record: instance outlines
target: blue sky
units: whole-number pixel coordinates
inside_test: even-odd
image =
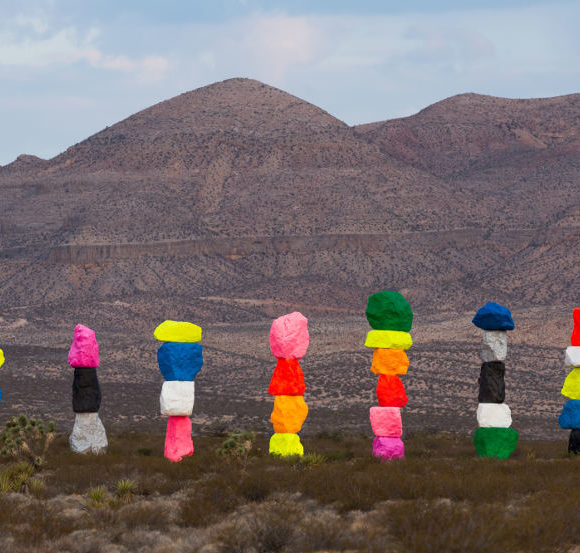
[[[98,131],[150,105],[189,90],[232,77],[249,77],[276,86],[319,106],[351,125],[409,115],[436,101],[465,91],[508,97],[544,97],[580,92],[579,34],[580,1],[466,0],[367,1],[265,0],[167,0],[163,1],[129,0],[0,0],[0,164],[7,164],[22,152],[49,158]]]

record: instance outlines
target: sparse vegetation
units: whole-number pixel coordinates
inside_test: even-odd
[[[52,420],[46,423],[39,419],[30,418],[23,414],[10,418],[6,423],[5,428],[0,434],[0,455],[24,459],[32,465],[37,470],[43,466],[45,461],[45,457],[52,442],[55,436],[55,424]]]
[[[523,442],[513,459],[503,461],[476,459],[469,439],[447,434],[418,434],[406,440],[407,459],[382,465],[370,455],[370,441],[368,437],[322,435],[302,439],[309,452],[301,459],[284,460],[267,455],[267,438],[253,436],[251,452],[240,465],[237,456],[223,454],[224,437],[197,438],[195,455],[175,465],[162,458],[161,437],[132,435],[111,436],[111,446],[106,456],[73,455],[65,438],[57,438],[47,455],[41,480],[28,462],[12,463],[10,457],[0,458],[0,535],[3,539],[3,553],[82,553],[107,551],[182,552],[214,551],[299,552],[330,551],[391,552],[522,552],[569,551],[579,543],[580,514],[573,491],[577,486],[580,458],[565,455],[565,443]],[[243,432],[230,443],[245,444]],[[149,448],[151,453],[143,456],[142,449]]]

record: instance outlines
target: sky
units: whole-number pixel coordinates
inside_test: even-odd
[[[51,158],[76,143],[142,109],[186,91],[233,77],[253,78],[282,89],[316,105],[350,125],[407,116],[451,95],[470,92],[513,98],[547,97],[580,92],[580,1],[529,0],[327,0],[0,0],[0,166],[9,163],[22,153]]]

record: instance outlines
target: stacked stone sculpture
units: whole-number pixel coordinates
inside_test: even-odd
[[[408,399],[400,376],[407,373],[409,362],[406,352],[412,345],[411,330],[413,318],[413,313],[408,302],[398,291],[381,291],[370,296],[365,314],[370,325],[373,329],[367,333],[365,346],[374,349],[371,371],[379,376],[376,392],[379,405],[370,408],[370,421],[375,437],[373,441],[373,455],[382,460],[390,460],[404,457],[404,444],[402,440],[402,427],[401,408],[407,404]]]
[[[505,402],[505,362],[508,342],[507,331],[514,330],[514,322],[510,311],[505,307],[493,302],[489,302],[478,310],[472,321],[474,325],[483,330],[483,337],[481,353],[482,363],[479,380],[479,392],[477,414],[478,428],[474,435],[474,444],[479,457],[495,457],[501,459],[508,459],[516,448],[519,436],[517,432],[511,427],[512,421],[510,407]]]
[[[174,462],[179,462],[186,456],[192,455],[194,450],[192,439],[192,426],[190,418],[194,404],[194,381],[203,364],[202,347],[200,343],[202,335],[202,329],[192,323],[167,320],[154,329],[154,337],[163,343],[158,349],[157,354],[158,366],[165,380],[163,384],[160,399],[160,406],[161,414],[168,417],[164,453],[166,458]]]
[[[273,321],[270,332],[270,345],[272,354],[279,360],[272,376],[268,391],[270,395],[275,396],[274,405],[270,420],[274,428],[274,433],[270,439],[269,448],[270,454],[283,456],[304,455],[304,450],[298,434],[308,414],[308,408],[303,396],[305,391],[305,385],[304,376],[298,360],[304,356],[309,344],[309,335],[307,327],[307,318],[297,311],[278,318]]]
[[[573,309],[573,330],[571,338],[571,345],[566,349],[565,362],[566,366],[572,369],[565,380],[561,394],[569,399],[564,405],[558,421],[561,428],[571,430],[568,447],[569,453],[580,454],[580,308]]]
[[[96,370],[99,365],[99,350],[94,331],[83,325],[79,324],[74,329],[73,340],[68,357],[68,364],[74,368],[72,403],[75,414],[75,422],[69,440],[71,448],[75,452],[84,454],[88,453],[97,454],[105,453],[108,444],[106,432],[98,413],[101,402],[101,391]]]
[[[4,353],[1,348],[0,351],[0,366],[1,368],[5,361]],[[3,394],[1,388],[0,391],[0,401],[2,400]]]

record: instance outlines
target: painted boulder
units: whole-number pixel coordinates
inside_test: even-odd
[[[166,458],[174,462],[182,461],[183,457],[192,455],[194,450],[191,434],[192,428],[191,419],[187,416],[170,416],[167,421],[167,425],[164,454]]]
[[[413,313],[407,300],[398,291],[382,291],[371,295],[368,299],[367,307],[365,312],[368,322],[373,329],[380,330],[393,330],[407,332],[411,330],[413,318]]]
[[[564,405],[561,413],[558,419],[558,422],[561,428],[566,429],[580,429],[580,400],[568,400]]]
[[[304,375],[297,359],[278,359],[277,365],[273,373],[268,390],[269,394],[275,396],[303,396],[305,392],[305,386]]]
[[[477,420],[479,427],[486,427],[509,428],[512,423],[511,411],[508,405],[504,403],[479,403],[477,410]]]
[[[472,321],[475,326],[484,330],[499,331],[504,331],[513,330],[515,326],[510,310],[503,306],[494,302],[489,302],[477,311]]]
[[[189,416],[192,414],[194,403],[194,381],[164,381],[160,397],[160,411],[163,416],[178,416],[176,417]]]
[[[298,312],[295,312],[279,317],[272,322],[270,333],[270,345],[272,354],[279,359],[301,359],[305,354],[309,344],[309,334],[307,326],[308,319]]]
[[[566,349],[565,360],[565,364],[569,367],[576,368],[580,367],[580,346],[570,346]]]
[[[571,346],[580,346],[580,308],[575,308],[573,311],[573,324],[574,322],[573,331],[571,337]]]
[[[196,343],[201,341],[202,335],[202,328],[190,322],[167,320],[157,326],[154,332],[154,336],[157,340],[165,342],[188,343]]]
[[[371,371],[376,374],[395,375],[402,375],[406,374],[409,366],[409,360],[405,351],[398,349],[391,349],[378,348],[374,349]]]
[[[365,342],[365,346],[371,348],[393,349],[408,350],[412,345],[412,338],[409,332],[377,330],[372,330],[367,333],[367,336]]]
[[[72,387],[73,405],[73,411],[76,413],[95,413],[99,411],[101,402],[101,390],[97,375],[96,368],[92,367],[83,368],[75,367]]]
[[[370,408],[370,420],[373,432],[378,437],[395,437],[400,438],[402,435],[402,426],[401,411],[399,407],[381,407],[374,406]]]
[[[483,363],[481,368],[480,375],[478,380],[479,384],[479,394],[478,399],[479,403],[503,403],[505,400],[505,364],[500,361]]]
[[[271,414],[270,421],[273,425],[275,433],[284,434],[294,434],[300,431],[308,413],[308,408],[302,396],[293,396],[279,395],[275,397],[273,410]]]
[[[68,364],[75,368],[81,368],[83,367],[94,368],[99,366],[99,347],[96,339],[95,332],[91,329],[79,323],[74,329],[73,338],[73,342],[69,351],[68,360]]]
[[[159,368],[163,376],[166,381],[193,381],[203,365],[203,349],[201,344],[197,343],[176,343],[168,342],[163,344],[158,348],[157,357]]]
[[[398,376],[390,375],[380,375],[376,389],[377,398],[380,407],[403,407],[407,404],[408,400],[403,384]]]
[[[568,452],[575,454],[580,454],[580,429],[575,429],[571,431],[569,439]]]
[[[373,441],[373,456],[380,458],[385,461],[403,458],[405,450],[404,448],[404,444],[400,438],[396,437],[375,437]]]
[[[562,389],[561,394],[566,397],[573,400],[580,400],[580,368],[575,368],[570,372],[566,378]]]
[[[474,435],[474,444],[479,457],[495,457],[501,459],[508,459],[514,451],[517,445],[519,437],[518,433],[512,428],[478,428]]]
[[[269,444],[269,452],[271,455],[290,456],[303,456],[304,452],[304,449],[297,434],[291,433],[276,433],[271,436]]]

